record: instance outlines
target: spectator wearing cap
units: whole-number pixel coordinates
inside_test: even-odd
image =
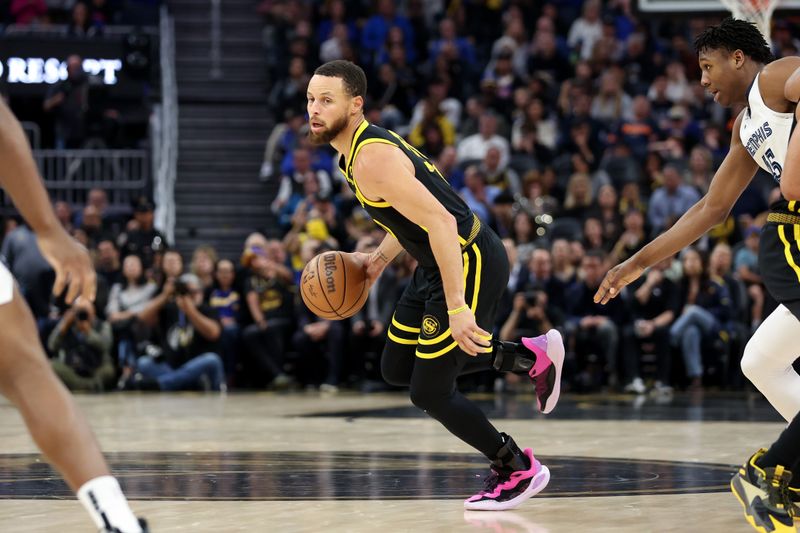
[[[124,383],[124,388],[174,391],[178,390],[207,389],[220,392],[227,389],[223,364],[218,352],[218,342],[222,329],[217,312],[203,303],[203,290],[199,279],[193,274],[184,274],[176,281],[168,280],[161,294],[154,298],[140,314],[142,320],[156,327],[158,343],[137,360],[136,373]]]
[[[146,270],[153,266],[155,254],[168,247],[166,239],[162,233],[154,227],[154,212],[155,206],[152,201],[145,197],[140,197],[134,207],[134,218],[128,223],[126,231],[119,236],[117,243],[124,257],[131,254],[139,255]]]

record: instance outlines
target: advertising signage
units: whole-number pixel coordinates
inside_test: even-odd
[[[93,86],[101,86],[108,91],[109,96],[122,97],[136,97],[142,94],[143,84],[148,76],[147,72],[136,72],[128,67],[125,60],[126,48],[122,38],[106,39],[101,38],[91,39],[69,37],[25,35],[0,36],[0,86],[11,96],[44,96],[50,87],[67,77],[66,59],[74,53],[82,57],[84,70],[90,77]]]

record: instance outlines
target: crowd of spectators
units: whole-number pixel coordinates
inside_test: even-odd
[[[130,24],[153,23],[153,20],[142,20],[141,16],[135,14],[136,11],[145,11],[159,5],[162,0],[1,0],[0,5],[0,35],[6,26],[59,29],[66,35],[78,37],[90,37],[102,35],[106,26],[118,24]]]
[[[221,257],[206,245],[184,259],[153,226],[153,203],[141,198],[130,221],[106,213],[101,190],[91,192],[89,203],[74,215],[69,205],[56,205],[62,222],[93,251],[101,284],[96,302],[54,303],[40,281],[50,275],[26,228],[7,224],[2,251],[30,301],[58,372],[71,387],[87,389],[285,388],[311,386],[332,392],[343,385],[382,390],[379,358],[395,302],[408,282],[416,262],[403,253],[372,288],[363,310],[347,321],[326,321],[314,316],[298,298],[299,275],[307,261],[325,249],[371,251],[385,233],[371,221],[342,178],[330,148],[312,146],[306,137],[305,87],[316,65],[339,57],[356,61],[369,75],[366,119],[396,131],[428,156],[479,217],[502,237],[512,268],[494,329],[496,339],[513,340],[558,328],[567,340],[565,387],[573,391],[618,390],[669,395],[674,388],[743,387],[739,363],[746,339],[775,305],[763,287],[756,259],[760,229],[769,203],[780,193],[767,176],[758,175],[727,218],[691,248],[653,267],[606,307],[591,299],[606,272],[665,230],[703,194],[728,148],[732,118],[739,110],[722,110],[701,88],[691,39],[713,20],[647,19],[633,11],[630,0],[561,0],[557,2],[393,2],[266,0],[258,6],[264,20],[265,67],[269,75],[268,103],[279,121],[267,140],[260,178],[277,192],[270,206],[276,224],[248,237],[238,257]],[[780,23],[773,30],[773,47],[777,57],[797,53],[796,28]],[[466,387],[514,388],[516,379],[488,374],[471,378]]]
[[[649,389],[666,395],[675,387],[699,390],[704,386],[742,387],[739,359],[748,337],[775,304],[763,288],[756,259],[759,233],[769,204],[780,192],[768,176],[759,172],[727,218],[691,248],[651,269],[612,304],[599,307],[591,299],[608,268],[630,257],[667,228],[708,190],[711,179],[728,150],[732,120],[741,109],[722,109],[703,90],[692,39],[706,27],[722,18],[646,18],[630,0],[564,0],[557,2],[452,2],[332,0],[318,3],[270,0],[261,3],[266,68],[270,81],[269,104],[280,121],[267,142],[260,178],[279,189],[272,206],[295,279],[305,260],[326,247],[354,250],[367,230],[373,246],[380,238],[337,170],[335,156],[327,147],[312,147],[306,139],[305,88],[316,66],[334,59],[349,59],[363,67],[370,81],[364,110],[368,121],[392,129],[429,156],[474,212],[503,238],[514,268],[493,333],[504,341],[541,333],[556,326],[568,341],[568,387],[581,392],[607,388],[642,393]],[[771,41],[776,58],[798,53],[797,27],[776,18]],[[367,333],[380,340],[388,317],[383,315],[374,331],[359,318],[344,326],[351,340]],[[400,291],[413,260],[403,256],[390,282]],[[328,352],[331,361],[343,356]]]

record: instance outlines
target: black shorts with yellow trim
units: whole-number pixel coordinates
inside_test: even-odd
[[[399,301],[387,334],[387,342],[415,348],[414,352],[417,357],[428,359],[436,358],[457,349],[457,344],[450,333],[449,319],[442,280],[438,269],[418,267]],[[465,286],[465,301],[475,314],[477,325],[488,332],[492,332],[499,301],[508,281],[509,267],[506,253],[501,241],[491,229],[483,228],[473,242],[463,249],[463,275]]]
[[[800,214],[770,213],[768,217],[768,221],[762,230],[759,248],[759,269],[767,289],[774,299],[791,310],[794,315],[800,319]]]

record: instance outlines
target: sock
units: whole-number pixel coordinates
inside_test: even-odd
[[[104,530],[113,531],[115,527],[122,533],[141,533],[142,531],[137,519],[130,508],[118,482],[114,477],[108,475],[95,478],[85,483],[77,492],[78,498],[90,514],[97,528],[105,528]]]
[[[800,461],[800,427],[800,413],[795,417],[768,450],[757,462],[760,467],[765,468],[781,465],[787,468],[794,467],[795,463]]]

